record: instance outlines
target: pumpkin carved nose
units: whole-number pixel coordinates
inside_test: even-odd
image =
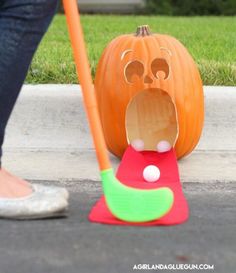
[[[153,83],[153,80],[150,76],[146,75],[144,79],[144,83],[149,84]]]

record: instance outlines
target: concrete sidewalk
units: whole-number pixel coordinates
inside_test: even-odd
[[[21,176],[31,180],[49,180],[62,182],[77,180],[87,180],[98,181],[99,179],[97,163],[82,103],[82,98],[79,85],[25,85],[22,91],[8,127],[6,141],[4,145],[4,155],[3,162],[6,167]],[[236,180],[235,168],[236,164],[236,143],[235,139],[236,131],[235,123],[236,119],[236,87],[205,87],[206,114],[204,131],[199,145],[191,155],[179,162],[181,178],[183,182],[230,182]],[[117,167],[119,161],[111,155],[112,164]]]

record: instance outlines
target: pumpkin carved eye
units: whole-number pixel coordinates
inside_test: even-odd
[[[155,78],[159,79],[160,77],[164,77],[162,78],[167,79],[169,75],[170,71],[169,65],[165,59],[157,58],[155,59],[154,59],[151,65],[151,69],[153,74]]]
[[[138,78],[141,78],[144,74],[144,65],[139,61],[135,60],[127,64],[125,68],[124,75],[125,73],[125,78],[128,83],[134,83],[138,76]]]

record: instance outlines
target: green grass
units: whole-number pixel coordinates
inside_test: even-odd
[[[174,17],[152,16],[102,16],[98,15],[94,16],[87,16],[82,16],[82,21],[84,28],[93,74],[95,73],[97,63],[103,50],[110,41],[117,36],[126,33],[131,33],[135,31],[137,26],[143,24],[149,24],[153,32],[166,33],[176,37],[187,47],[198,65],[205,85],[236,85],[236,17]],[[26,83],[77,83],[77,79],[66,28],[65,17],[61,15],[57,15],[54,20],[39,49],[35,56],[27,77]]]

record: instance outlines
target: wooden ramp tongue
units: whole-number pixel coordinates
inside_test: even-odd
[[[106,205],[104,196],[97,202],[91,211],[89,217],[90,221],[104,224],[123,225],[139,225],[143,226],[166,225],[173,225],[185,222],[188,218],[189,212],[186,200],[182,191],[182,187],[180,182],[177,162],[174,150],[172,149],[169,151],[164,153],[160,153],[153,151],[136,152],[130,145],[126,151],[123,157],[117,172],[117,178],[124,184],[134,188],[146,189],[150,189],[162,187],[168,187],[174,192],[174,203],[172,208],[169,213],[157,220],[151,222],[141,223],[131,223],[125,222],[116,218],[111,214]],[[143,175],[143,169],[149,165],[156,165],[159,169],[161,174],[159,180],[154,183],[149,183],[144,180]]]

